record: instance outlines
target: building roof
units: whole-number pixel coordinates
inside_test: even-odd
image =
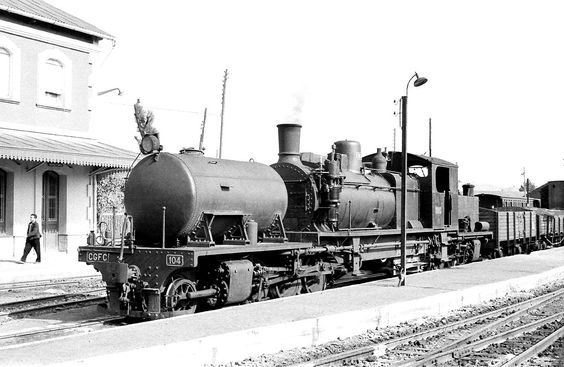
[[[416,154],[408,153],[408,165],[418,165],[427,166],[428,164],[432,164],[440,166],[451,167],[457,167],[457,165],[455,164],[439,158]],[[400,163],[402,152],[388,151],[387,154],[388,160],[396,160]],[[363,157],[362,160],[364,162],[370,162],[377,153],[373,153]]]
[[[91,138],[20,130],[4,128],[0,128],[0,159],[6,159],[55,163],[74,165],[107,167],[128,169],[133,163],[138,154],[127,150],[112,146]]]
[[[564,184],[564,181],[562,180],[552,180],[554,181],[549,181],[542,185],[538,187],[531,191],[532,192],[539,192],[543,189],[547,187],[552,184],[552,185],[556,185],[556,184],[560,185]]]
[[[494,196],[502,198],[515,199],[526,199],[525,193],[521,192],[509,191],[482,191],[480,192],[475,194],[475,196],[479,196],[483,195]]]
[[[91,24],[80,19],[53,6],[42,0],[0,0],[0,9],[10,13],[15,14],[47,23],[56,25],[68,29],[101,38],[114,40],[116,38]]]
[[[479,209],[480,211],[493,212],[520,212],[531,211],[538,208],[530,207],[520,207],[516,206],[510,207],[504,206],[502,207],[489,208],[481,207]]]

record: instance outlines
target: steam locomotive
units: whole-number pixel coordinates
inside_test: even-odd
[[[300,152],[300,124],[279,124],[279,161],[270,166],[254,162],[244,162],[206,157],[198,150],[186,149],[177,154],[167,153],[148,145],[147,154],[130,172],[125,188],[125,204],[128,215],[126,234],[119,246],[101,246],[94,243],[79,248],[79,260],[92,265],[100,272],[107,286],[108,312],[140,318],[161,318],[229,305],[319,291],[342,281],[384,274],[390,276],[399,274],[401,247],[400,213],[401,191],[401,153],[380,151],[363,157],[359,142],[346,140],[335,142],[327,155]],[[457,165],[437,158],[408,154],[407,211],[406,270],[412,272],[472,261],[496,251],[491,245],[492,233],[485,222],[479,222],[478,198],[473,196],[471,185],[466,185],[461,196],[458,191]]]

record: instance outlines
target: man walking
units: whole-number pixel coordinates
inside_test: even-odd
[[[40,239],[41,235],[39,229],[39,225],[36,220],[38,215],[32,213],[30,216],[30,222],[27,229],[27,234],[25,246],[23,255],[21,259],[22,262],[26,262],[27,257],[32,248],[35,250],[37,256],[36,263],[41,263],[40,244]]]

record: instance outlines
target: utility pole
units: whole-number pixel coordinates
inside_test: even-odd
[[[527,207],[529,204],[529,189],[530,181],[527,177],[526,184],[526,193],[527,203]]]
[[[394,128],[393,131],[393,150],[395,153],[396,149],[396,128]]]
[[[201,128],[201,132],[199,144],[199,150],[202,151],[204,150],[203,143],[204,139],[205,127],[206,122],[207,108],[205,108],[204,115]]]
[[[529,181],[526,177],[526,171],[524,166],[523,170],[523,174],[522,172],[524,182],[523,185],[523,190],[525,191],[526,199],[527,199],[526,204],[528,207],[529,203]]]
[[[223,85],[222,90],[221,111],[221,115],[220,122],[221,120],[220,129],[220,137],[219,154],[219,158],[222,158],[222,152],[223,136],[224,114],[225,100],[226,84],[228,76],[228,70],[227,68],[224,72]]]
[[[429,157],[432,157],[432,122],[430,117],[429,120]]]

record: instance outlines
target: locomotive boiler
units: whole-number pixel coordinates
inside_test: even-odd
[[[379,152],[374,159],[374,169],[366,168],[362,161],[360,144],[355,141],[344,140],[335,142],[330,153],[326,157],[310,153],[300,153],[300,124],[279,124],[279,161],[271,166],[280,174],[286,184],[289,204],[284,224],[288,230],[297,231],[317,230],[322,231],[336,231],[340,229],[372,228],[376,229],[391,228],[397,223],[396,214],[399,203],[396,199],[396,184],[400,176],[386,170],[387,159]],[[413,219],[418,219],[418,181],[412,177],[408,177],[407,187],[409,188],[410,214]]]

